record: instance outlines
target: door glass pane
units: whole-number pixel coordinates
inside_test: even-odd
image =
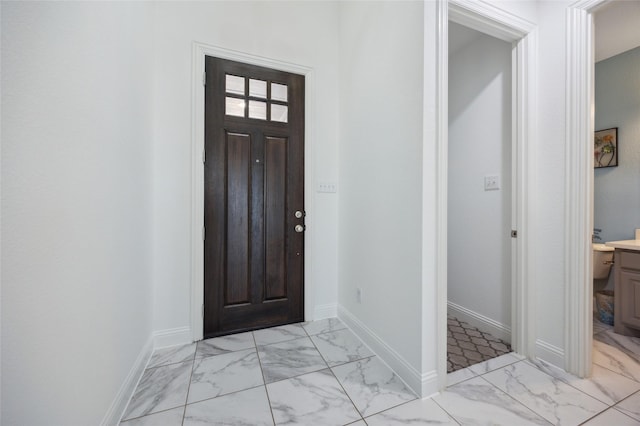
[[[266,81],[250,79],[250,84],[249,88],[250,96],[262,98],[267,99],[267,85]]]
[[[238,94],[244,96],[245,94],[245,78],[227,74],[226,77],[226,93]]]
[[[249,101],[249,118],[259,119],[266,120],[267,116],[267,106],[266,102],[254,101]]]
[[[289,101],[288,100],[287,86],[285,85],[275,83],[271,83],[271,99],[274,100],[285,102]]]
[[[286,106],[276,104],[272,104],[271,107],[271,121],[284,122],[284,123],[288,122],[288,107]]]
[[[245,111],[245,103],[243,99],[232,98],[230,97],[226,97],[225,102],[225,110],[227,115],[234,116],[245,117],[244,109]]]

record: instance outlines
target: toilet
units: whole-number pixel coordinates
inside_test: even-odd
[[[592,243],[593,255],[593,280],[603,279],[607,279],[609,275],[613,261],[614,251],[615,249],[604,244],[600,243]]]

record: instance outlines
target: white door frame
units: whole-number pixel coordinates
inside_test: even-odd
[[[512,221],[518,232],[518,237],[515,241],[515,253],[512,290],[512,346],[514,351],[528,357],[534,355],[534,295],[529,286],[534,282],[530,268],[534,238],[529,219],[530,205],[534,205],[532,186],[535,181],[533,143],[536,139],[537,58],[536,54],[537,30],[534,24],[487,3],[468,0],[442,0],[438,3],[436,131],[437,160],[436,191],[437,204],[436,219],[437,340],[438,346],[437,365],[439,389],[445,389],[447,370],[446,364],[447,354],[446,318],[447,314],[447,208],[448,186],[448,20],[452,21],[509,42],[513,43],[512,67],[513,83],[512,113],[514,148],[512,159],[513,174],[515,178]]]
[[[192,50],[192,141],[192,175],[191,280],[190,290],[191,298],[190,312],[192,341],[203,340],[204,272],[204,242],[202,237],[204,225],[204,166],[203,159],[204,147],[205,105],[203,79],[205,67],[205,56],[211,56],[303,75],[305,79],[305,209],[307,213],[305,220],[307,227],[305,233],[305,259],[304,310],[305,320],[313,319],[315,303],[313,298],[315,286],[312,270],[312,249],[315,236],[313,221],[314,216],[313,193],[313,159],[314,125],[313,114],[315,78],[313,68],[244,53],[193,41]]]
[[[565,370],[580,377],[587,377],[591,374],[592,328],[592,298],[593,277],[592,255],[594,166],[593,145],[587,142],[593,140],[594,124],[593,108],[594,99],[593,13],[609,0],[581,0],[567,7],[567,84],[566,97],[567,109],[566,116],[567,128],[565,158],[566,177],[565,188],[566,195],[565,208],[565,328]]]

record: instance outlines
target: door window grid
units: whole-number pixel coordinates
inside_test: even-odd
[[[284,123],[288,123],[288,86],[284,84],[228,74],[225,75],[225,114],[229,116],[239,117]]]

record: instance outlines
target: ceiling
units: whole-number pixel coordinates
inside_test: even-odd
[[[451,21],[449,21],[449,37],[448,42],[449,52],[449,56],[453,55],[471,43],[476,39],[482,35],[482,33]]]

